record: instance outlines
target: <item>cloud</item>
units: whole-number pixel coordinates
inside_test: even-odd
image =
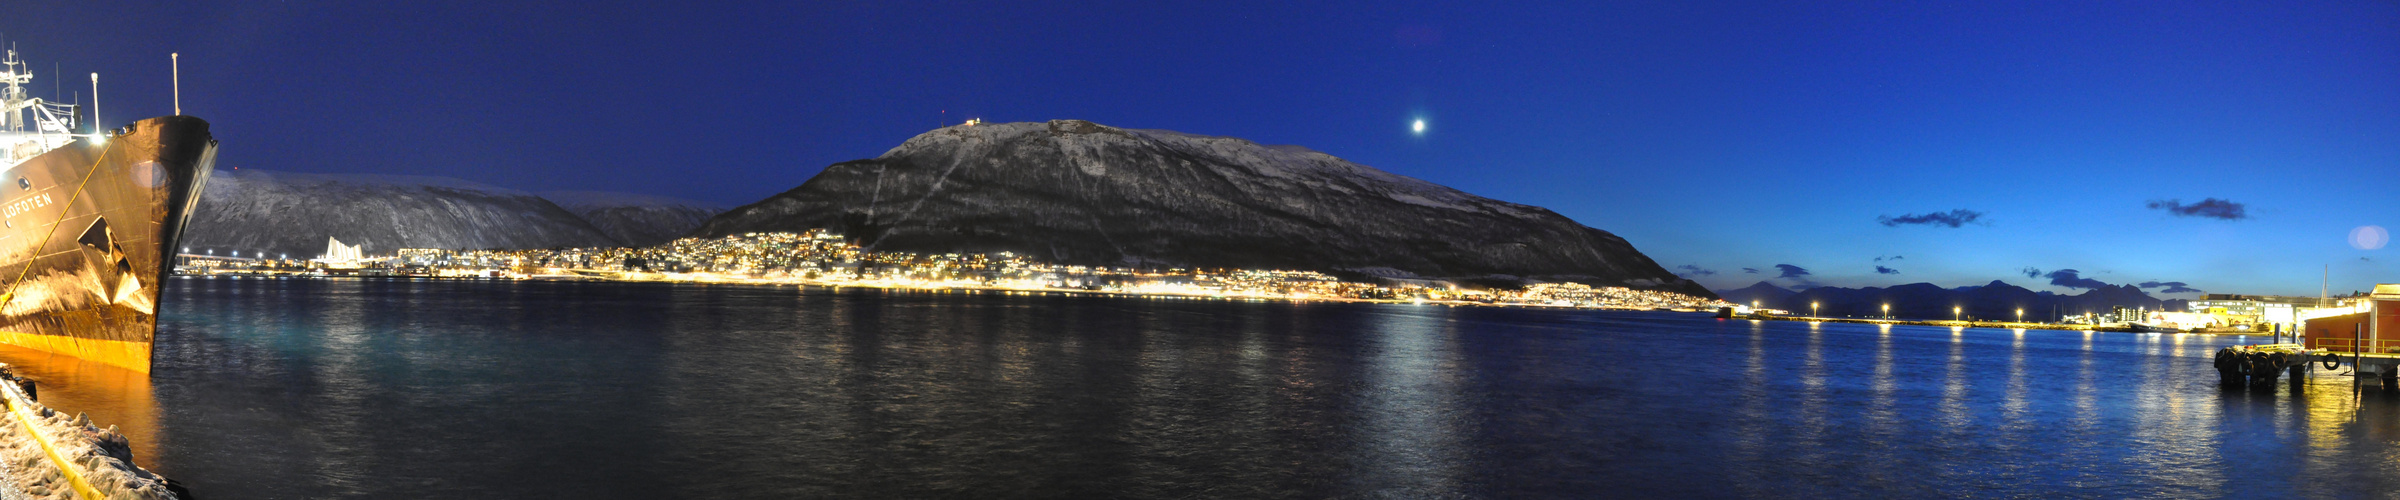
[[[1755,268],[1749,268],[1745,267],[1747,268],[1742,268],[1746,274],[1759,274],[1761,271]]]
[[[1958,228],[1965,224],[1974,223],[1987,214],[1983,212],[1963,209],[1956,209],[1946,212],[1938,212],[1922,214],[1909,214],[1897,217],[1887,215],[1878,217],[1878,222],[1888,227],[1897,227],[1903,225],[1934,225]]]
[[[2188,205],[2182,204],[2178,199],[2152,200],[2145,205],[2149,208],[2165,210],[2173,215],[2187,217],[2200,217],[2224,220],[2240,220],[2248,218],[2245,204],[2217,198],[2206,198],[2199,202]]]
[[[1695,265],[1681,265],[1676,268],[1685,271],[1677,273],[1678,277],[1690,278],[1698,276],[1710,276],[1718,273],[1712,270],[1701,268]]]
[[[2094,279],[2080,277],[2080,272],[2073,269],[2061,269],[2039,276],[2049,278],[2052,285],[2068,288],[2089,289],[2109,286],[2107,283]]]
[[[2042,276],[2042,271],[2036,268],[2031,267],[2027,267],[2020,270],[2019,272],[2030,278],[2038,278]]]
[[[1792,288],[1800,290],[1804,290],[1817,287],[1822,285],[1809,278],[1813,274],[1808,270],[1797,265],[1785,264],[1778,264],[1773,267],[1779,271],[1779,275],[1773,279],[1786,279],[1793,283]]]
[[[1879,274],[1900,274],[1900,271],[1888,267],[1877,265],[1879,266],[1875,266],[1876,270]]]
[[[2201,290],[2188,287],[2186,283],[2176,282],[2146,281],[2135,285],[2137,287],[2146,289],[2165,287],[2158,293],[2193,293],[2200,292]]]
[[[1879,256],[1874,259],[1875,262],[1879,262],[1903,260],[1905,256],[1897,255],[1893,255],[1889,256]]]

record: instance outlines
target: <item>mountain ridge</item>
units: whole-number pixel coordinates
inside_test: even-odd
[[[610,237],[628,246],[645,247],[667,243],[695,229],[709,218],[726,210],[719,205],[669,197],[628,193],[587,191],[543,191],[536,194],[579,216]]]
[[[1671,290],[1713,297],[1704,287],[1674,275],[1612,233],[1583,225],[1542,207],[1499,201],[1368,167],[1301,146],[1265,146],[1244,139],[1159,130],[1121,129],[1078,119],[943,127],[911,138],[874,158],[836,163],[792,190],[717,215],[692,234],[699,236],[825,228],[843,232],[870,249],[936,253],[1012,251],[1062,263],[1138,267],[1229,267],[1401,273],[1420,277],[1574,282]]]
[[[618,246],[626,244],[616,235],[681,234],[698,223],[663,229],[644,229],[640,225],[674,221],[673,213],[645,223],[643,210],[626,207],[670,198],[614,193],[593,193],[569,202],[591,209],[582,214],[534,193],[446,177],[375,174],[329,174],[277,172],[254,169],[224,169],[213,174],[195,210],[182,244],[193,253],[268,255],[302,259],[316,257],[326,249],[328,236],[360,247],[369,254],[389,254],[400,248],[505,249]],[[617,217],[595,225],[591,213]],[[683,219],[703,218],[682,213]],[[673,200],[686,206],[698,203]]]

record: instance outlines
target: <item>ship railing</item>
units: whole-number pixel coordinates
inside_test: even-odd
[[[45,134],[0,132],[0,165],[10,168],[39,155],[66,145],[74,141],[78,136],[63,134]]]
[[[78,121],[80,105],[51,103],[34,99],[36,105],[33,109],[37,115],[36,121],[38,130],[45,133],[70,134],[79,125]]]

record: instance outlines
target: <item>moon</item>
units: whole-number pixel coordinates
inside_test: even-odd
[[[2373,225],[2367,225],[2355,228],[2351,231],[2349,239],[2352,247],[2362,250],[2374,250],[2382,248],[2389,240],[2389,232],[2382,227]]]
[[[1416,119],[1411,126],[1412,133],[1422,135],[1426,129],[1426,122],[1422,119]]]

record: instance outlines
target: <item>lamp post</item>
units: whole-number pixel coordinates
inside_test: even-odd
[[[1819,302],[1812,301],[1811,305],[1812,313],[1812,317],[1821,317],[1818,312],[1819,306]]]
[[[1885,302],[1882,306],[1882,314],[1885,320],[1890,320],[1889,308],[1889,304]]]
[[[1954,306],[1954,321],[1963,321],[1963,308],[1958,306]]]
[[[98,76],[96,72],[90,75],[92,85],[93,89],[94,99],[92,114],[93,130],[95,137],[100,137],[104,140],[100,132],[102,122],[99,115],[100,105],[99,93],[97,90],[97,82]]]
[[[2023,316],[2024,312],[2022,308],[2016,309],[2017,322],[2022,323],[2023,321]]]

